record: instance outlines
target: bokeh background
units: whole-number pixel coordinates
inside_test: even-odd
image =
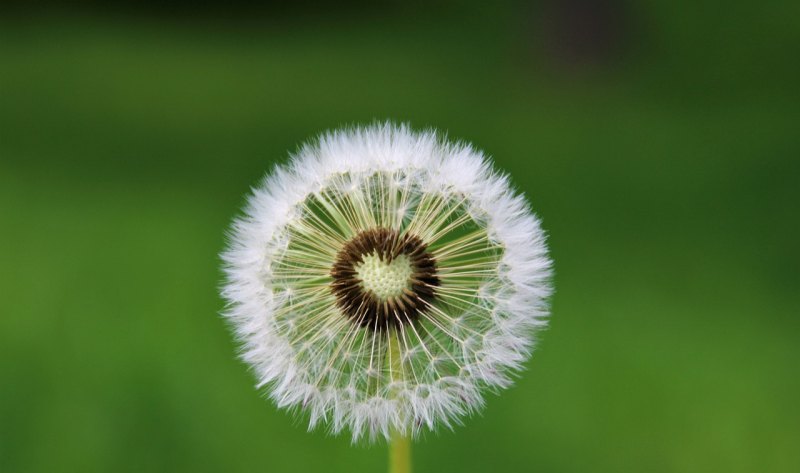
[[[186,472],[382,471],[386,464],[385,446],[351,446],[348,439],[312,432],[257,393],[221,316],[219,255],[227,228],[250,186],[305,139],[332,127],[390,119],[444,130],[485,150],[528,196],[547,229],[556,271],[552,321],[525,373],[511,390],[489,397],[487,409],[457,429],[428,435],[414,446],[417,472],[795,472],[800,471],[800,249],[800,3],[793,0],[702,2],[679,0],[544,0],[536,2],[303,2],[283,5],[217,2],[9,2],[0,12],[0,472]]]

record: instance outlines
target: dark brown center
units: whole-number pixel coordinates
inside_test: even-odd
[[[392,229],[378,227],[360,233],[347,242],[339,252],[330,273],[333,279],[331,290],[336,299],[337,307],[355,323],[375,331],[382,331],[413,323],[430,307],[436,297],[436,288],[441,284],[437,274],[436,259],[427,251],[427,246],[419,237],[409,234],[404,234]],[[369,290],[370,282],[362,280],[364,273],[361,269],[366,263],[373,263],[376,258],[388,269],[396,259],[401,258],[409,265],[407,281],[393,291],[385,291]]]

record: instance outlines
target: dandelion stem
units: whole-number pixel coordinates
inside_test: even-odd
[[[394,428],[391,435],[389,450],[389,473],[411,473],[411,440],[409,436],[410,432],[404,432],[400,429]],[[404,377],[402,362],[402,347],[400,339],[400,334],[398,330],[391,330],[388,336],[389,340],[388,346],[390,371],[392,381],[402,381]]]
[[[392,435],[390,446],[389,459],[389,473],[411,473],[411,441],[409,437],[395,430]]]

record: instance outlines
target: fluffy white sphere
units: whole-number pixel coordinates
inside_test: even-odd
[[[223,255],[227,279],[222,293],[229,303],[225,311],[242,345],[242,356],[279,406],[299,408],[307,413],[311,428],[323,422],[335,433],[348,429],[354,440],[390,435],[392,430],[411,436],[440,424],[449,426],[484,405],[482,390],[508,387],[512,375],[530,355],[536,330],[546,324],[551,264],[540,225],[522,196],[512,190],[505,175],[493,171],[485,156],[467,144],[446,142],[434,132],[415,133],[405,126],[386,124],[331,132],[302,147],[286,166],[278,166],[252,193],[242,216],[233,223],[229,246]]]

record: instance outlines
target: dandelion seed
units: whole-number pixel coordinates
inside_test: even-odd
[[[522,196],[511,191],[507,177],[492,170],[487,160],[470,145],[446,143],[434,132],[414,133],[406,127],[387,124],[328,133],[302,148],[287,166],[279,167],[251,194],[243,216],[234,221],[229,247],[223,255],[227,279],[223,292],[229,304],[225,312],[242,344],[242,355],[280,407],[298,407],[308,414],[310,428],[324,423],[334,433],[349,429],[354,439],[388,437],[392,431],[411,437],[438,425],[451,426],[483,406],[483,391],[507,387],[532,350],[535,331],[546,323],[550,265],[541,227]]]

